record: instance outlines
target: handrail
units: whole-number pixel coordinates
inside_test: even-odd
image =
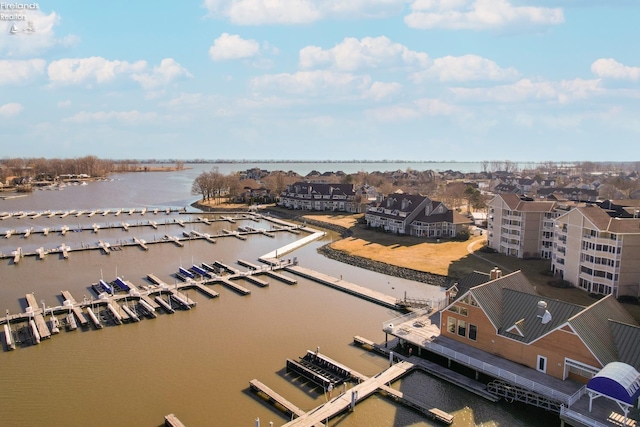
[[[527,388],[531,390],[552,398],[565,402],[569,402],[575,396],[570,396],[565,393],[556,390],[526,378],[524,378],[511,372],[497,367],[490,364],[460,353],[438,344],[431,342],[425,342],[425,348],[450,357],[457,361],[472,367],[477,368],[496,377]]]
[[[560,413],[561,417],[569,418],[580,422],[581,424],[593,427],[608,427],[608,425],[599,422],[591,418],[570,409],[562,405],[560,409]]]

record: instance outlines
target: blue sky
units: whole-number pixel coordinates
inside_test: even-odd
[[[113,1],[45,0],[37,3],[38,10],[14,8],[34,3],[2,3],[0,26],[0,157],[77,157],[91,154],[106,158],[303,159],[307,160],[396,159],[411,160],[640,161],[640,2],[636,0],[299,0]]]

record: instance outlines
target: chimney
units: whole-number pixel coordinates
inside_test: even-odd
[[[495,280],[502,277],[502,272],[496,265],[490,272],[490,280]]]

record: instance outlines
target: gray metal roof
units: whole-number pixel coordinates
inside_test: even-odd
[[[541,337],[566,323],[569,318],[577,314],[584,309],[584,307],[557,300],[543,298],[543,297],[510,289],[503,289],[504,305],[502,324],[500,329],[499,334],[527,343],[531,343]],[[538,303],[543,300],[547,305],[546,309],[551,315],[551,319],[547,324],[542,323],[542,318],[538,316]],[[524,336],[507,332],[506,331],[517,323]]]
[[[585,343],[602,364],[603,366],[611,362],[618,361],[618,353],[614,338],[610,324],[609,319],[633,325],[637,325],[634,319],[612,295],[608,295],[585,309],[569,320],[570,324]]]
[[[534,295],[537,295],[535,289],[521,271],[516,271],[495,280],[471,288],[470,291],[489,319],[498,330],[502,327],[503,298],[502,289],[507,288]]]
[[[609,322],[612,332],[615,344],[618,351],[619,360],[634,367],[635,369],[640,370],[640,327],[611,320]]]

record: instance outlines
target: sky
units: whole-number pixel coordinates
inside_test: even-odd
[[[0,158],[17,157],[73,158],[88,155],[116,159],[382,160],[447,161],[640,161],[640,0],[283,0],[127,1],[45,0],[34,3],[0,2]]]

